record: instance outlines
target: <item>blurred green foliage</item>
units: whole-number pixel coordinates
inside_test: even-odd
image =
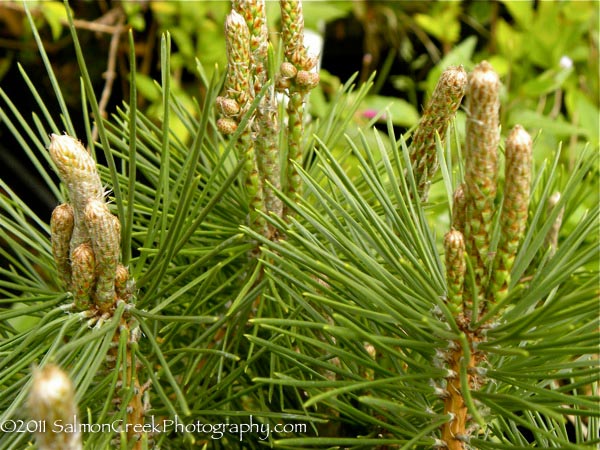
[[[355,139],[374,122],[385,128],[388,117],[402,134],[416,126],[421,110],[443,70],[450,65],[463,65],[468,70],[486,58],[500,75],[503,83],[501,118],[504,135],[518,122],[536,138],[534,157],[537,166],[544,164],[558,148],[562,146],[561,161],[570,171],[585,145],[599,147],[598,16],[599,3],[592,1],[499,1],[481,2],[375,1],[359,0],[328,2],[305,1],[305,26],[323,35],[347,36],[357,29],[363,33],[362,66],[351,67],[359,83],[375,80],[342,132]],[[134,30],[138,72],[136,78],[138,105],[150,119],[160,121],[164,112],[159,85],[161,36],[168,32],[172,43],[171,64],[171,90],[188,115],[198,117],[204,96],[199,78],[209,79],[224,74],[226,62],[223,22],[231,6],[228,0],[204,1],[151,1],[69,2],[77,18],[92,24],[115,25],[117,21]],[[29,61],[28,74],[39,64],[32,37],[19,10],[22,6],[17,1],[0,4],[9,14],[0,15],[7,24],[4,30],[18,34],[20,55],[10,48],[0,56],[0,78],[17,61]],[[67,48],[71,44],[61,1],[36,1],[28,2],[48,48]],[[333,75],[333,67],[325,60],[319,88],[312,91],[309,101],[316,131],[326,124],[341,85],[347,81]],[[128,67],[125,56],[128,51],[123,32],[117,62],[122,89],[112,93],[112,105],[106,109],[109,115],[128,93]],[[94,60],[95,74],[100,77],[106,67],[110,33],[93,33],[82,27],[81,34],[97,41],[103,54]],[[280,14],[278,2],[267,1],[271,43],[278,45]],[[52,64],[64,64],[62,83],[78,84],[65,92],[79,92],[78,79],[70,74],[76,73],[70,64],[57,59]],[[183,143],[191,136],[177,114],[170,114],[170,127]],[[434,183],[430,197],[432,208],[444,203],[444,193],[440,183]],[[458,142],[464,142],[463,133],[467,112],[462,108],[457,115]],[[598,196],[582,198],[578,216],[599,201]],[[348,156],[344,164],[349,171],[358,166],[352,156]],[[597,168],[588,178],[599,193]],[[339,51],[339,40],[332,49],[325,36],[326,53]],[[369,130],[364,136],[372,145],[376,142],[375,134]],[[77,95],[66,98],[71,107],[79,102]],[[334,150],[339,157],[347,151],[343,148]],[[438,225],[441,231],[446,224],[442,219]],[[104,81],[99,79],[97,86],[101,90]]]
[[[379,112],[379,122],[386,123],[386,107],[395,125],[406,129],[415,125],[420,111],[440,74],[449,65],[462,64],[469,70],[482,59],[489,60],[504,82],[502,121],[506,131],[518,122],[537,136],[536,153],[538,160],[543,159],[561,143],[569,148],[564,157],[571,161],[583,145],[599,146],[599,102],[598,3],[594,1],[500,1],[480,2],[360,1],[304,2],[306,27],[323,33],[325,24],[352,18],[360,23],[365,33],[364,53],[379,60],[379,75],[348,131],[351,135]],[[149,61],[137,76],[137,89],[142,98],[141,105],[150,117],[160,118],[160,94],[155,79],[160,68],[158,51],[160,36],[169,31],[173,45],[171,60],[174,91],[190,114],[197,114],[194,99],[203,97],[197,79],[199,59],[208,79],[215,69],[222,73],[226,66],[223,23],[231,4],[227,0],[211,1],[156,1],[98,2],[105,17],[114,9],[121,9],[126,26],[133,28],[140,47],[136,52],[140,59]],[[28,3],[44,36],[52,42],[68,39],[62,2],[33,0]],[[324,71],[320,89],[312,95],[311,109],[314,117],[322,117],[341,82]],[[266,2],[272,42],[277,43],[280,15],[278,2]],[[15,59],[12,51],[8,50],[0,61],[0,77]],[[25,28],[12,25],[12,30],[24,32],[18,39],[25,44],[32,39]],[[93,8],[95,2],[71,2],[72,7],[83,11]],[[19,2],[5,2],[3,8],[14,16],[19,7]],[[380,88],[387,79],[396,91],[381,95]],[[185,129],[174,124],[186,139]],[[360,80],[366,80],[370,74],[361,73]],[[85,19],[104,23],[108,19]],[[355,67],[358,72],[370,67]],[[458,121],[465,119],[463,112]]]

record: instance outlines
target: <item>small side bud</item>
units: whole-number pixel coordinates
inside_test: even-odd
[[[94,288],[95,274],[95,257],[92,248],[89,244],[85,243],[78,246],[73,252],[71,257],[72,263],[72,285],[76,310],[84,310],[88,309],[91,302]]]
[[[35,435],[37,445],[40,450],[79,450],[83,447],[77,419],[77,410],[73,385],[67,374],[56,366],[50,364],[42,368],[34,369],[32,384],[28,399],[28,408],[30,416],[33,420],[46,424],[45,430],[38,431]],[[60,431],[53,428],[54,423],[61,423],[66,431]]]
[[[299,70],[296,76],[296,83],[298,87],[302,90],[310,90],[316,87],[319,83],[320,79],[319,74],[315,72],[311,72],[303,70]]]
[[[68,204],[61,204],[53,210],[50,223],[51,229],[51,240],[53,256],[57,266],[58,274],[59,278],[65,287],[69,287],[71,283],[71,269],[69,260],[70,244],[74,226],[74,213],[72,207]]]
[[[281,64],[280,69],[280,73],[282,77],[287,78],[294,78],[296,75],[298,71],[296,67],[291,63],[286,61]]]
[[[456,187],[453,196],[452,219],[452,227],[464,234],[465,221],[466,213],[466,205],[465,186],[463,182]]]
[[[292,83],[290,78],[288,78],[280,77],[276,79],[275,88],[278,92],[282,92],[290,88]]]
[[[110,307],[114,303],[115,297],[115,289],[114,284],[120,250],[120,224],[116,216],[112,215],[103,201],[95,200],[91,200],[85,208],[85,222],[88,228],[94,253],[96,260],[96,293],[95,297],[101,310]]]
[[[237,115],[240,111],[240,107],[238,103],[233,99],[221,96],[218,96],[216,100],[217,105],[225,116],[229,117]]]
[[[128,268],[118,263],[115,278],[115,287],[117,295],[121,299],[127,300],[131,294],[130,290],[129,275]]]
[[[457,315],[462,312],[462,299],[464,280],[466,270],[465,247],[464,237],[460,231],[456,230],[451,230],[445,235],[444,240],[446,271],[446,279],[448,291],[448,303],[453,314]]]
[[[223,117],[218,119],[216,123],[217,128],[222,134],[226,135],[230,135],[234,133],[237,129],[238,125],[235,120],[228,117]]]

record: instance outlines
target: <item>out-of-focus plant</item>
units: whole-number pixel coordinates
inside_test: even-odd
[[[504,137],[514,125],[521,124],[531,132],[536,141],[533,159],[541,164],[558,146],[562,147],[561,159],[571,168],[585,145],[598,149],[600,132],[598,69],[599,56],[597,6],[594,2],[527,2],[501,1],[496,2],[440,2],[433,6],[424,2],[364,2],[357,13],[367,32],[369,28],[367,21],[374,20],[391,33],[380,33],[375,41],[391,52],[382,67],[402,96],[417,107],[418,97],[424,96],[423,105],[431,94],[441,74],[448,66],[462,64],[469,71],[483,58],[492,64],[502,80],[502,101],[501,118],[505,126],[502,132]],[[464,142],[463,125],[469,112],[463,108],[457,114],[458,142]],[[430,199],[434,208],[444,196],[439,183],[432,190]],[[394,74],[392,61],[404,60],[409,74]],[[582,199],[581,213],[597,201],[597,195]],[[384,103],[392,105],[392,99],[382,96],[375,113],[382,112]],[[423,68],[433,66],[419,82],[417,75]],[[358,111],[361,116],[370,111],[366,105]],[[597,180],[598,171],[592,169],[591,178]]]
[[[379,59],[380,65],[385,58],[384,50],[391,51],[382,67],[398,89],[414,104],[419,91],[431,93],[441,72],[450,65],[463,64],[468,70],[483,59],[490,61],[504,81],[502,118],[510,127],[518,122],[534,131],[544,128],[540,148],[552,149],[562,140],[573,146],[578,141],[598,145],[598,36],[597,5],[593,2],[519,2],[509,1],[487,2],[410,2],[377,2],[358,2],[354,10],[365,31],[364,55]],[[415,84],[414,75],[419,68],[436,65],[428,74],[426,84]],[[405,75],[396,75],[390,65],[395,60],[404,60],[412,73]]]

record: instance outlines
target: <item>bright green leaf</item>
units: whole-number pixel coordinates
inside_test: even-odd
[[[363,116],[367,118],[385,110],[389,111],[391,119],[394,125],[399,125],[409,127],[417,123],[419,119],[419,114],[413,105],[402,99],[398,99],[382,96],[367,96],[361,107],[360,111]],[[387,119],[385,113],[379,120],[384,123]]]
[[[524,96],[532,97],[536,98],[543,95],[550,93],[562,87],[565,81],[574,70],[570,66],[569,68],[551,69],[546,71],[536,78],[522,85],[519,92]]]
[[[523,46],[524,39],[522,33],[516,30],[507,23],[507,22],[500,18],[497,22],[495,37],[499,53],[506,56],[508,58],[513,61],[519,60],[523,55],[527,53],[527,48]]]
[[[600,112],[597,104],[592,103],[582,92],[574,90],[569,90],[566,95],[565,102],[570,115],[585,131],[586,139],[589,139],[593,145],[598,145],[600,136]]]
[[[522,29],[527,29],[530,25],[532,21],[534,12],[533,10],[534,4],[533,0],[522,0],[518,1],[510,0],[502,0],[502,4],[506,7],[509,12]]]
[[[334,2],[303,2],[303,9],[305,20],[305,27],[317,30],[322,23],[327,23],[346,16],[353,10],[353,1],[336,1]]]
[[[451,44],[457,42],[460,36],[460,24],[458,17],[461,11],[460,3],[456,2],[445,2],[441,4],[441,10],[433,11],[430,15],[424,14],[415,14],[414,19],[427,33],[433,36],[442,42]]]
[[[153,79],[146,75],[139,73],[136,76],[136,86],[140,94],[147,99],[151,101],[156,101],[160,99],[161,95],[160,90]]]
[[[64,5],[63,6],[62,2],[54,1],[46,2],[40,2],[40,10],[47,22],[51,29],[53,39],[56,40],[60,37],[63,27],[61,21],[66,21],[67,16]]]
[[[585,136],[586,130],[581,127],[573,125],[560,118],[554,119],[530,110],[525,110],[523,111],[515,111],[511,116],[511,123],[516,123],[520,124],[530,132],[534,132],[534,130],[545,130],[546,133],[553,134],[563,138],[573,135]]]

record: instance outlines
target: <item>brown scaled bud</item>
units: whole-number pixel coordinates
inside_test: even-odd
[[[71,256],[72,272],[72,284],[75,306],[77,310],[88,310],[92,297],[95,281],[95,257],[92,248],[89,244],[85,243],[78,246],[73,252]]]
[[[465,244],[463,235],[460,231],[453,229],[447,233],[444,237],[445,260],[446,266],[446,279],[448,291],[448,304],[452,312],[455,316],[462,312],[462,299],[464,280],[466,271]]]
[[[115,278],[115,287],[118,298],[126,301],[131,294],[129,286],[129,273],[128,268],[118,263]]]
[[[218,119],[216,123],[217,128],[222,134],[226,135],[230,135],[236,132],[238,126],[237,122],[233,119],[227,117],[223,117]]]
[[[234,100],[223,96],[218,96],[216,100],[217,105],[220,109],[223,115],[230,117],[237,115],[240,111],[240,107],[238,103]]]
[[[315,72],[311,72],[303,70],[299,70],[296,76],[296,83],[298,87],[302,90],[310,90],[316,87],[319,83],[320,79],[319,74]]]
[[[61,204],[53,210],[50,222],[51,230],[51,243],[53,256],[57,266],[58,275],[64,286],[68,288],[71,282],[71,270],[69,258],[70,250],[70,243],[74,226],[74,213],[72,207],[68,204]]]
[[[465,219],[466,215],[466,200],[464,187],[464,183],[460,183],[456,188],[453,195],[452,218],[452,227],[464,234]]]
[[[275,88],[278,92],[282,92],[291,87],[291,79],[287,78],[280,77],[276,79]]]
[[[298,71],[297,69],[292,63],[288,62],[283,62],[280,67],[280,73],[282,77],[287,78],[291,78],[295,77]]]
[[[97,200],[91,200],[85,208],[85,222],[89,232],[93,250],[96,260],[96,291],[95,298],[100,309],[105,310],[109,308],[114,303],[115,297],[115,291],[114,284],[120,250],[120,223],[116,216],[112,215],[104,202]]]

